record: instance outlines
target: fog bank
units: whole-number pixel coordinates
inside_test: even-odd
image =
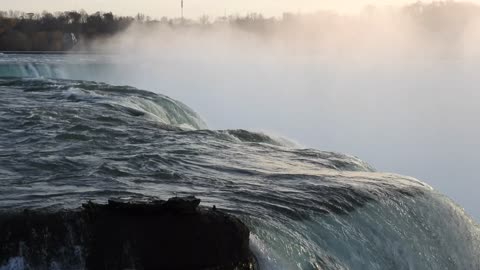
[[[478,71],[480,67],[480,13],[477,7],[460,4],[442,7],[411,7],[400,10],[384,10],[372,9],[355,16],[342,16],[326,13],[286,17],[282,21],[256,20],[235,24],[221,23],[197,25],[172,26],[167,24],[133,26],[124,33],[96,44],[95,49],[101,52],[115,52],[114,66],[102,73],[101,79],[111,83],[131,85],[168,95],[187,104],[203,116],[212,129],[235,129],[240,128],[264,131],[289,137],[307,147],[353,154],[369,162],[379,170],[411,175],[425,181],[455,200],[479,221],[480,215],[476,167],[480,160],[479,127],[480,100]]]

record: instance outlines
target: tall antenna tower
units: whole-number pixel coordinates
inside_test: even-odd
[[[181,0],[181,17],[183,23],[184,20],[184,0]]]

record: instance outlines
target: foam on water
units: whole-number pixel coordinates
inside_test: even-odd
[[[13,257],[15,258],[10,258],[8,262],[5,265],[1,266],[0,264],[0,270],[23,270],[27,269],[27,266],[25,262],[24,258],[20,257]]]

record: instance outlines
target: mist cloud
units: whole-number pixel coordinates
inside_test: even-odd
[[[242,128],[272,132],[292,138],[308,147],[354,154],[369,162],[381,171],[395,172],[414,176],[427,182],[456,200],[479,220],[480,216],[476,168],[480,151],[478,118],[480,111],[479,79],[477,73],[480,66],[480,24],[478,7],[459,3],[430,10],[413,6],[408,9],[370,9],[359,15],[343,16],[326,12],[307,15],[290,15],[279,21],[263,20],[202,25],[176,26],[161,24],[152,26],[135,25],[122,34],[95,44],[94,48],[100,52],[115,52],[114,66],[102,74],[102,80],[117,84],[127,84],[165,94],[184,102],[201,114],[212,129]]]

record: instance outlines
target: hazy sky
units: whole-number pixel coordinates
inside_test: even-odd
[[[257,12],[265,14],[269,16],[276,16],[281,14],[285,11],[298,12],[311,12],[322,9],[333,9],[345,12],[356,12],[368,4],[383,5],[397,5],[417,1],[407,0],[296,0],[185,0],[185,16],[195,18],[204,14],[212,16],[219,16],[225,13],[230,14],[244,14],[248,12]],[[84,9],[88,12],[101,11],[111,11],[118,14],[127,15],[134,15],[139,12],[155,17],[167,16],[172,17],[179,16],[180,12],[180,0],[68,0],[17,0],[13,1],[7,0],[2,0],[2,5],[0,7],[3,11],[7,9],[38,12],[43,10],[54,11],[58,11]]]

